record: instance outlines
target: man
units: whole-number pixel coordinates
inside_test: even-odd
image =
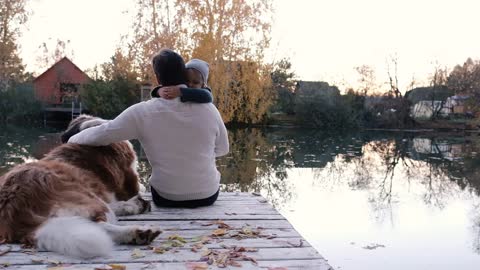
[[[154,203],[159,206],[174,207],[193,207],[211,205],[217,200],[219,190],[220,174],[216,168],[215,158],[227,154],[229,150],[227,131],[218,110],[212,103],[182,103],[179,98],[169,100],[158,98],[136,104],[128,108],[113,120],[99,126],[87,129],[70,138],[69,143],[74,143],[92,145],[107,145],[115,141],[136,139],[140,141],[152,167],[150,182]],[[163,86],[184,85],[186,81],[186,74],[185,63],[181,56],[171,50],[163,49],[153,59],[152,64],[158,83]]]

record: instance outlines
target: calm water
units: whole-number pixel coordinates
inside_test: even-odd
[[[335,269],[480,269],[480,153],[480,135],[457,135],[365,132],[345,135],[330,135],[317,131],[307,131],[288,129],[261,130],[257,129],[230,130],[231,153],[217,162],[222,175],[222,190],[261,192],[329,262]],[[44,131],[9,127],[0,131],[0,174],[16,164],[35,160],[59,143],[57,134]],[[148,163],[144,161],[140,163],[141,176],[149,175]]]

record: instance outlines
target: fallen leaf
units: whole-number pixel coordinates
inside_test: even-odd
[[[56,266],[52,267],[47,267],[47,270],[62,270],[66,269],[62,266]]]
[[[227,230],[225,229],[217,229],[213,231],[212,234],[214,236],[222,236],[226,234],[227,234]]]
[[[44,262],[44,260],[39,258],[33,258],[32,257],[31,262],[35,264],[40,264]]]
[[[109,264],[109,265],[112,269],[113,270],[125,270],[127,269],[125,265],[117,264]]]
[[[182,243],[187,243],[187,241],[182,237],[176,234],[174,235],[172,235],[168,237],[168,240],[176,240]]]
[[[288,270],[288,268],[284,267],[268,267],[267,270]]]
[[[205,226],[218,225],[218,228],[222,228],[229,229],[231,228],[231,226],[227,224],[223,221],[222,220],[218,220],[216,221],[202,224],[202,226]],[[228,214],[227,212],[226,214]]]
[[[362,247],[365,249],[371,250],[379,248],[385,248],[385,246],[381,244],[372,244]]]
[[[186,265],[187,269],[190,270],[204,270],[208,269],[208,265],[206,263],[192,262],[187,262]]]
[[[228,264],[235,267],[242,267],[242,266],[239,262],[232,260],[230,260]]]
[[[133,250],[131,256],[134,260],[135,259],[146,257],[145,256],[141,250],[137,248]]]
[[[95,267],[94,270],[113,270],[113,268],[109,265],[101,265],[103,266]]]
[[[234,247],[234,251],[239,252],[258,252],[258,249],[254,248],[242,247]]]
[[[145,264],[139,269],[143,270],[152,269],[157,269],[157,267],[153,264],[155,263],[147,263],[149,264]]]
[[[272,239],[277,238],[277,235],[275,234],[270,235],[266,236],[266,239]]]
[[[47,259],[47,263],[51,265],[58,265],[62,264],[62,262],[55,260],[53,260]]]
[[[261,194],[256,192],[253,192],[252,195],[257,196],[261,196]]]
[[[154,253],[158,254],[162,254],[166,252],[168,250],[166,250],[162,247],[154,247],[153,250]]]
[[[289,241],[287,243],[292,246],[295,247],[302,247],[303,245],[303,241],[304,240],[300,239],[298,244],[293,243]]]
[[[206,248],[202,249],[202,251],[201,256],[204,257],[205,257],[211,254],[213,252],[207,248]]]

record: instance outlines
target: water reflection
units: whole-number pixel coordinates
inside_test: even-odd
[[[480,263],[480,246],[480,140],[478,133],[460,137],[456,134],[359,132],[354,134],[335,135],[313,130],[275,129],[230,129],[231,153],[217,161],[222,177],[222,191],[260,192],[293,223],[321,253],[344,269],[363,269],[354,260],[366,255],[353,248],[353,242],[369,241],[383,234],[378,240],[387,245],[383,255],[390,253],[392,261],[401,265],[404,261],[399,254],[403,253],[395,248],[412,242],[419,246],[418,251],[410,247],[412,256],[421,252],[421,248],[449,248],[448,243],[438,243],[433,239],[448,238],[450,242],[462,243],[452,251],[458,258],[468,261],[461,266],[469,266],[468,260]],[[27,129],[9,128],[0,132],[0,174],[15,164],[37,159],[59,143],[58,134]],[[138,143],[134,145],[140,157],[139,172],[144,182],[149,177],[151,169]],[[410,232],[412,227],[430,241],[424,247],[416,242],[421,236],[404,235],[405,231]],[[353,228],[362,228],[370,233],[356,233],[344,237],[345,232]],[[440,264],[441,258],[426,259],[425,265]],[[450,266],[446,261],[436,269],[446,269]],[[341,260],[347,255],[353,258],[353,262]],[[329,219],[319,221],[311,215]],[[438,251],[434,257],[441,257],[442,252]],[[389,269],[401,269],[396,266]],[[368,269],[376,269],[371,265]],[[435,227],[442,232],[436,232]]]

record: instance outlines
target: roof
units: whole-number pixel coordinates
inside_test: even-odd
[[[66,56],[64,57],[58,61],[45,71],[34,79],[34,82],[44,75],[46,74],[56,66],[60,64],[61,62],[65,62],[66,61],[79,71],[84,74],[87,78],[91,80],[91,78],[83,71],[68,58]]]
[[[427,100],[431,101],[432,99],[437,100],[446,101],[448,97],[452,96],[454,93],[454,91],[445,86],[438,86],[436,87],[418,87],[413,89],[409,91],[405,94],[405,97],[413,103],[411,104],[415,104],[418,102],[423,100]]]

